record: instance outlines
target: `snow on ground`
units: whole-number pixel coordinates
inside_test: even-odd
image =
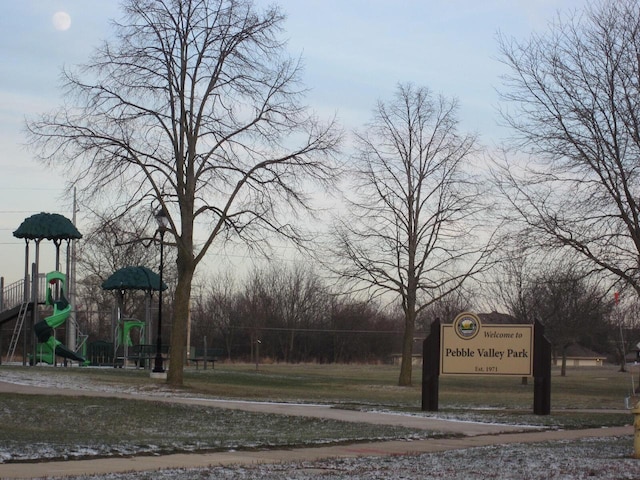
[[[556,442],[544,444],[517,444],[477,448],[432,454],[380,457],[363,457],[352,459],[330,459],[321,461],[267,465],[218,467],[206,469],[174,470],[93,476],[73,477],[84,480],[127,480],[131,479],[178,480],[198,479],[203,480],[258,480],[365,479],[389,480],[393,479],[508,480],[576,480],[596,479],[605,480],[640,479],[640,461],[629,457],[629,439],[602,438],[570,442]]]
[[[229,479],[256,480],[288,479],[295,480],[324,479],[422,479],[483,480],[487,479],[508,480],[563,480],[598,479],[607,480],[640,479],[640,461],[630,457],[633,452],[633,437],[628,437],[587,439],[576,441],[550,442],[542,444],[516,444],[468,449],[429,454],[380,457],[363,457],[351,459],[329,459],[321,461],[264,465],[218,467],[194,470],[173,470],[75,477],[82,480],[175,479],[225,480]],[[2,380],[11,383],[56,388],[68,388],[92,391],[103,391],[164,396],[176,394],[169,387],[157,384],[145,387],[83,383],[76,377],[59,372],[54,376],[41,371],[4,370],[2,374]]]
[[[133,385],[129,386],[121,384],[105,384],[93,382],[87,382],[86,378],[71,374],[64,373],[64,368],[56,368],[55,375],[51,375],[47,368],[42,368],[37,370],[31,369],[11,369],[3,370],[0,379],[5,382],[20,385],[33,386],[57,389],[70,389],[103,392],[112,392],[136,394],[137,393],[143,393],[147,395],[169,396],[174,393],[171,388],[166,385],[157,383],[144,385],[145,386]],[[85,368],[95,368],[93,367],[82,367]]]

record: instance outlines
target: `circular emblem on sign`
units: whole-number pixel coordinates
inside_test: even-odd
[[[481,324],[479,318],[474,314],[466,312],[458,315],[453,322],[454,331],[461,339],[468,340],[474,338],[479,332]]]

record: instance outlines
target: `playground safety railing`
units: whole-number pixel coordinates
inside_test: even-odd
[[[113,343],[100,340],[97,341],[89,342],[87,348],[87,353],[86,358],[91,361],[91,365],[97,366],[114,365],[114,348]]]
[[[3,284],[2,295],[0,301],[0,311],[8,310],[24,302],[25,298],[25,283],[23,279],[5,286]],[[28,296],[28,290],[27,293],[27,298]]]
[[[0,292],[0,312],[13,308],[21,304],[26,300],[31,301],[30,295],[31,287],[30,277],[25,284],[25,279],[19,280],[8,285],[4,286],[4,277],[0,281],[3,287]],[[39,295],[38,302],[40,303],[45,301],[46,291],[46,274],[38,274],[38,291]]]

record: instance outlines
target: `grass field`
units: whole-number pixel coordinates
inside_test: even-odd
[[[216,364],[215,368],[201,369],[189,368],[185,370],[184,390],[209,394],[221,397],[283,401],[323,402],[359,406],[373,405],[393,409],[419,409],[421,404],[421,369],[414,368],[413,387],[397,387],[398,367],[386,365],[357,365],[277,364],[256,366],[247,364]],[[552,371],[551,395],[552,409],[624,409],[625,398],[631,394],[633,376],[634,385],[638,386],[638,366],[632,366],[631,372],[620,373],[617,366],[570,368],[566,377],[559,376],[559,368]],[[440,378],[440,409],[471,409],[492,408],[528,410],[533,408],[533,380],[529,379],[528,385],[522,385],[521,377],[496,377],[478,376],[470,377],[450,376]],[[95,382],[139,385],[152,384],[148,370],[99,368],[64,369],[65,373],[86,377]]]
[[[337,421],[246,412],[227,409],[144,401],[134,401],[115,398],[22,395],[0,394],[0,462],[36,459],[82,458],[140,454],[159,454],[200,451],[221,451],[233,449],[280,448],[350,442],[365,440],[415,439],[442,436],[438,433],[398,427],[390,427],[356,423],[350,424]]]
[[[620,373],[615,366],[569,369],[567,377],[560,376],[559,369],[553,371],[551,400],[552,416],[533,416],[533,378],[523,385],[521,377],[470,377],[450,376],[440,378],[439,412],[435,415],[442,417],[504,423],[524,423],[562,428],[585,428],[629,423],[630,415],[626,413],[612,413],[607,410],[622,410],[625,406],[625,398],[631,394],[631,373],[637,378],[637,372]],[[254,365],[221,365],[212,370],[186,371],[185,388],[199,392],[231,398],[250,398],[280,401],[299,401],[332,403],[344,408],[364,409],[369,408],[408,412],[421,412],[421,369],[414,369],[413,387],[397,387],[398,368],[384,365],[262,365],[257,372]]]
[[[545,426],[555,428],[583,428],[630,424],[632,419],[631,413],[623,411],[625,398],[631,389],[631,374],[619,373],[616,367],[570,369],[566,378],[554,371],[552,382],[552,416],[532,415],[533,381],[523,386],[521,378],[503,377],[443,377],[440,384],[440,411],[436,413],[420,413],[421,393],[419,368],[414,374],[414,387],[397,387],[397,367],[378,365],[259,365],[217,364],[215,369],[185,369],[185,386],[176,393],[269,401],[313,402],[333,404],[338,408],[398,411],[455,419]],[[430,436],[432,432],[336,422],[226,411],[222,409],[154,403],[128,400],[4,394],[0,398],[0,462],[32,458],[49,458],[115,455],[238,448],[273,448],[279,446],[308,445],[370,439],[411,438]],[[14,375],[50,385],[97,385],[102,389],[152,391],[162,385],[149,378],[149,371],[140,369],[23,367],[0,366],[0,378]]]

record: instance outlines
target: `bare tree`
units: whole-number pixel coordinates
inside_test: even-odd
[[[594,268],[608,273],[631,286],[640,294],[640,172],[638,166],[640,147],[640,3],[636,0],[605,1],[593,2],[583,13],[559,19],[548,31],[521,42],[503,37],[500,41],[503,61],[511,71],[504,79],[502,97],[507,102],[503,117],[513,129],[516,152],[509,152],[503,160],[497,162],[496,177],[506,200],[511,207],[511,225],[520,222],[519,237],[528,239],[529,243],[549,248],[574,250]]]
[[[316,332],[324,328],[329,321],[331,306],[330,298],[326,288],[311,268],[296,263],[291,266],[272,264],[266,267],[254,270],[245,284],[237,306],[244,325],[236,325],[250,332],[253,342],[261,341],[260,351],[264,355],[268,354],[284,362],[305,361],[311,357],[309,350],[317,344],[310,340],[311,332]]]
[[[397,319],[379,310],[375,304],[332,294],[310,266],[296,263],[291,265],[271,264],[253,270],[243,284],[237,286],[230,272],[211,279],[195,298],[192,310],[192,336],[201,337],[207,334],[208,344],[225,345],[229,358],[254,358],[258,352],[261,357],[286,362],[324,362],[387,361],[397,343]]]
[[[105,323],[109,318],[109,313],[117,304],[114,292],[103,290],[102,283],[118,269],[129,266],[145,266],[157,271],[158,259],[157,249],[148,247],[144,242],[127,242],[123,244],[114,243],[113,238],[122,238],[127,235],[145,236],[145,225],[136,218],[128,216],[112,221],[108,221],[98,216],[93,226],[85,233],[83,241],[78,248],[79,304],[85,312],[93,312],[88,317],[96,320],[98,324],[94,331],[99,338],[111,338],[113,334]],[[145,292],[130,291],[123,299],[125,303],[122,306],[127,315],[136,315],[140,318],[144,318]],[[171,283],[170,279],[175,279],[175,269],[168,269],[165,273],[165,283]]]
[[[372,121],[361,134],[357,134],[356,179],[348,205],[348,214],[337,222],[333,251],[337,273],[354,288],[368,291],[371,295],[399,299],[404,316],[404,332],[399,385],[411,385],[412,350],[416,316],[422,309],[461,287],[464,281],[481,269],[489,252],[474,234],[484,206],[481,200],[479,185],[471,174],[471,160],[476,148],[476,137],[457,133],[457,102],[431,93],[428,89],[399,84],[394,100],[388,103],[378,101]]]
[[[306,179],[313,179],[316,186],[331,181],[336,171],[329,163],[341,137],[332,122],[322,126],[301,104],[300,63],[286,56],[284,43],[278,38],[284,18],[276,6],[259,12],[250,0],[126,0],[124,4],[125,19],[116,25],[116,40],[104,44],[78,73],[65,72],[68,105],[27,124],[40,157],[51,165],[71,167],[75,181],[89,196],[104,193],[113,216],[136,210],[147,215],[150,205],[164,209],[169,218],[168,240],[177,248],[177,280],[168,383],[182,385],[188,311],[193,274],[211,246],[236,238],[260,249],[271,231],[297,241],[302,233],[290,222],[295,214],[310,207]]]
[[[328,361],[348,363],[353,362],[388,361],[398,344],[396,332],[398,331],[398,318],[393,316],[379,308],[375,302],[360,301],[346,297],[335,296],[331,307],[330,326],[330,343],[326,343],[326,350],[332,354]]]
[[[526,310],[545,324],[545,333],[551,342],[556,356],[561,357],[561,375],[566,376],[566,356],[567,348],[575,344],[592,348],[608,337],[610,330],[609,318],[613,304],[613,298],[607,300],[607,292],[593,277],[589,278],[574,265],[565,262],[543,268],[536,272],[531,272],[521,297],[516,301],[513,310],[514,315],[521,306],[526,304]]]
[[[492,277],[487,279],[484,288],[488,296],[487,301],[494,310],[505,309],[519,322],[532,324],[536,319],[536,313],[531,310],[531,305],[527,297],[527,291],[530,286],[531,278],[540,271],[541,263],[549,265],[560,260],[550,255],[538,255],[536,251],[528,249],[521,238],[512,239],[512,245],[504,242],[499,261],[492,270]]]
[[[251,355],[251,359],[256,360],[260,343],[264,341],[264,331],[268,324],[273,311],[273,298],[269,295],[267,281],[267,276],[265,270],[254,269],[246,280],[242,286],[237,305],[240,328],[249,333],[249,344]]]
[[[219,335],[224,345],[229,360],[231,359],[237,324],[237,319],[235,314],[237,299],[239,294],[235,279],[231,271],[227,270],[218,275],[213,276],[208,279],[204,287],[193,303],[192,314],[192,333],[201,338],[205,336],[209,339],[209,345],[213,344],[214,339]]]
[[[471,310],[471,295],[463,289],[458,289],[435,303],[434,302],[421,310],[416,320],[416,324],[423,333],[430,334],[432,323],[437,319],[443,322],[451,322],[456,316],[462,312]]]
[[[626,295],[624,290],[620,292],[615,292],[614,303],[610,319],[611,328],[610,343],[612,349],[615,353],[616,358],[620,365],[620,372],[627,372],[626,364],[630,353],[637,363],[638,357],[638,350],[640,343],[640,303],[637,296],[634,291],[631,295]],[[633,390],[637,393],[640,392],[640,383],[638,383]]]

